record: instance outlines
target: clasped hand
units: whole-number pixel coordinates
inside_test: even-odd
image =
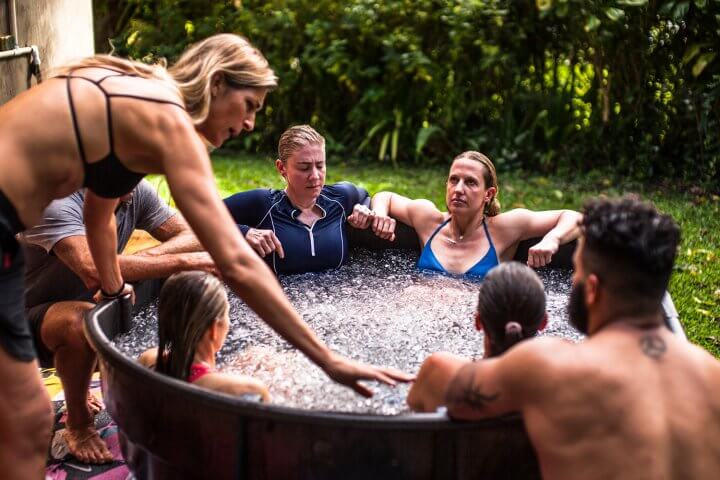
[[[559,243],[557,239],[546,237],[528,250],[528,256],[527,265],[533,268],[538,268],[547,265],[551,262],[552,256],[559,250]]]
[[[245,238],[249,245],[262,257],[263,257],[275,251],[281,259],[284,258],[284,251],[280,241],[272,230],[258,229],[250,228],[246,234]]]
[[[349,224],[355,228],[360,229],[364,229],[371,227],[376,236],[386,240],[393,241],[395,238],[395,232],[396,220],[386,215],[381,215],[365,206],[364,205],[356,204],[353,209],[353,213],[347,219]]]

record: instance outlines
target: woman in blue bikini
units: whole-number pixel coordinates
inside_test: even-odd
[[[377,235],[388,240],[394,239],[395,219],[414,227],[423,246],[417,268],[453,274],[459,274],[482,278],[492,268],[513,258],[519,242],[528,238],[542,237],[541,241],[528,250],[528,265],[535,268],[548,264],[561,245],[579,237],[578,222],[582,216],[577,212],[569,210],[557,210],[536,212],[525,209],[515,209],[501,214],[497,196],[498,188],[495,168],[489,158],[479,152],[467,151],[457,156],[451,165],[446,187],[447,212],[440,211],[431,201],[423,199],[413,200],[391,192],[380,192],[373,197],[372,208],[377,215],[373,222],[372,228]]]

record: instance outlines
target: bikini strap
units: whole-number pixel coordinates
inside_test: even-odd
[[[449,218],[440,224],[434,231],[431,236],[426,243],[426,245],[430,245],[432,241],[436,235],[440,230],[442,228],[451,220],[451,216]]]
[[[483,217],[483,221],[482,222],[486,236],[488,240],[489,244],[492,249],[495,249],[494,244],[490,235],[487,225],[485,217]]]

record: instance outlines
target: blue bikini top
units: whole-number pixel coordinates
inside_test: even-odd
[[[482,224],[489,243],[490,247],[485,256],[462,275],[464,275],[482,278],[486,275],[488,271],[499,264],[496,251],[487,227],[484,218]],[[431,270],[445,273],[449,273],[438,260],[432,250],[431,245],[432,241],[441,228],[445,226],[450,220],[449,218],[439,226],[438,226],[426,243],[417,262],[417,268],[423,270]]]

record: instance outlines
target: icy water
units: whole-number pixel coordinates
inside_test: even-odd
[[[446,351],[478,360],[483,354],[483,334],[475,330],[473,316],[476,307],[477,283],[466,279],[415,271],[416,254],[400,251],[371,252],[360,251],[354,253],[347,265],[336,271],[287,276],[280,279],[288,298],[315,332],[335,351],[359,361],[388,366],[415,373],[429,353]],[[230,331],[225,345],[219,354],[218,363],[220,370],[254,376],[266,382],[276,404],[305,409],[395,415],[409,412],[405,403],[408,386],[391,387],[371,382],[375,395],[370,399],[364,399],[349,389],[333,383],[322,371],[278,336],[236,296],[230,292]],[[541,334],[561,336],[574,340],[582,338],[567,322],[566,307],[570,286],[570,271],[542,269],[538,272],[544,282],[548,299],[549,325]],[[157,343],[157,303],[153,302],[135,317],[133,330],[115,340],[121,350],[133,357]]]

